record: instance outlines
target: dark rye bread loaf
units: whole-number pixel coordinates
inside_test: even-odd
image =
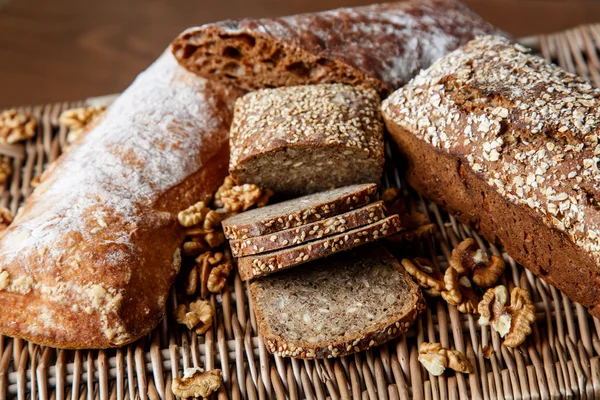
[[[281,250],[257,255],[239,258],[237,262],[240,275],[243,280],[249,280],[275,272],[329,256],[333,254],[375,241],[386,236],[397,233],[402,229],[400,219],[397,214],[376,222],[349,231]]]
[[[225,235],[229,239],[245,239],[250,237],[259,236],[271,233],[317,221],[327,217],[336,215],[369,204],[377,195],[377,185],[373,183],[352,185],[309,195],[244,212],[226,219],[222,223]]]
[[[282,197],[293,197],[357,183],[378,182],[382,174],[384,161],[383,126],[379,109],[381,100],[373,89],[362,89],[340,84],[323,84],[258,90],[245,95],[236,102],[230,137],[231,158],[230,163],[230,174],[239,183],[252,183],[269,188]]]
[[[514,259],[588,308],[593,315],[600,317],[600,148],[598,140],[600,132],[600,90],[592,88],[588,82],[528,53],[522,46],[497,37],[483,37],[440,60],[384,102],[383,112],[387,126],[407,161],[407,176],[409,183],[426,196],[443,205],[460,220],[474,227],[489,240],[502,244]]]
[[[239,240],[231,240],[229,243],[233,257],[239,257],[262,253],[285,248],[329,236],[338,233],[342,233],[354,228],[373,223],[386,217],[386,210],[383,201],[379,201],[363,207],[335,216],[301,226],[296,228],[292,228],[266,235]]]
[[[303,358],[319,358],[343,356],[382,344],[404,333],[414,322],[416,318],[426,307],[420,289],[410,278],[402,266],[383,246],[369,245],[327,259],[313,262],[300,269],[296,268],[256,280],[250,284],[250,294],[260,333],[269,351],[280,356]]]
[[[225,21],[188,29],[173,42],[172,50],[182,66],[197,74],[234,84],[246,90],[274,87],[324,83],[342,83],[372,87],[381,94],[402,86],[421,69],[426,67],[440,57],[479,35],[497,33],[497,30],[459,2],[452,0],[410,0],[395,2],[269,19]]]

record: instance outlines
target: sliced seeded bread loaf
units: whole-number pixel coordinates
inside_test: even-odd
[[[269,351],[282,356],[302,358],[321,358],[342,356],[382,344],[402,334],[412,325],[416,318],[426,307],[419,287],[413,282],[399,262],[381,245],[369,245],[322,260],[310,263],[301,269],[296,268],[256,280],[250,284],[251,299],[257,319],[259,331]]]
[[[337,82],[355,85],[368,85],[382,92],[402,86],[414,75],[440,57],[479,35],[497,32],[495,28],[487,23],[457,0],[405,0],[394,2],[268,19],[247,19],[236,21],[231,20],[208,24],[186,30],[173,42],[172,50],[182,66],[200,75],[233,84],[249,91],[261,88]]]
[[[487,239],[501,244],[514,259],[588,309],[595,317],[600,318],[600,126],[600,91],[585,80],[545,61],[522,46],[498,37],[486,36],[477,39],[439,61],[385,101],[383,111],[388,128],[406,160],[407,181],[425,196],[444,206],[460,220],[476,229]]]
[[[373,89],[363,89],[341,84],[315,85],[287,87],[261,90],[249,93],[236,101],[230,137],[231,156],[230,161],[230,173],[238,183],[252,183],[271,189],[280,196],[293,197],[358,183],[378,182],[383,172],[384,155],[383,126],[379,110],[380,98]]]
[[[389,235],[394,234],[402,229],[398,215],[393,215],[377,222],[348,231],[293,247],[277,251],[251,256],[243,257],[238,259],[238,269],[242,280],[248,280],[302,264],[368,243],[372,242]]]
[[[363,207],[335,216],[312,223],[270,234],[239,240],[232,240],[229,242],[233,257],[239,257],[268,252],[293,246],[338,233],[342,233],[349,230],[376,222],[386,217],[386,210],[382,200]]]
[[[244,212],[226,219],[222,223],[225,235],[229,239],[245,239],[249,237],[259,236],[310,223],[331,216],[338,215],[342,213],[362,206],[371,202],[377,196],[377,184],[358,184],[348,186],[289,200],[264,207]]]

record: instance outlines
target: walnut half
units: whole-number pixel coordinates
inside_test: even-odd
[[[19,112],[15,109],[10,109],[0,113],[0,142],[4,143],[11,144],[30,139],[36,135],[37,121],[34,119],[30,113]]]
[[[444,276],[432,266],[430,260],[419,257],[412,260],[404,259],[401,262],[408,274],[412,276],[427,295],[431,297],[440,297],[441,292],[445,290],[444,280]]]
[[[235,181],[229,175],[218,189],[215,195],[214,205],[221,212],[228,214],[243,212],[254,206],[258,207],[262,207],[266,205],[273,194],[271,190],[267,189],[263,190],[259,186],[252,184],[235,185]]]
[[[201,368],[187,368],[182,378],[174,378],[171,387],[173,394],[182,398],[192,398],[207,397],[212,393],[218,390],[222,382],[222,372],[220,369],[216,369],[205,371]]]
[[[188,329],[193,330],[199,335],[206,333],[211,326],[215,317],[215,311],[209,302],[205,300],[198,300],[189,304],[189,310],[183,303],[178,306],[174,313],[174,317],[178,323],[186,325]]]
[[[478,311],[480,315],[479,322],[480,325],[489,325],[505,339],[504,344],[509,347],[517,347],[525,341],[527,335],[531,334],[531,324],[536,321],[535,308],[527,290],[523,288],[515,287],[511,293],[510,298],[510,306],[506,306],[508,299],[508,289],[501,285],[487,290],[478,306]]]
[[[493,286],[504,272],[505,266],[504,260],[501,257],[494,255],[490,258],[485,251],[479,248],[476,241],[472,238],[468,238],[463,241],[453,250],[449,264],[453,268],[458,272],[459,276],[469,276],[475,285],[482,288],[487,288]]]
[[[437,376],[442,375],[446,368],[450,368],[458,372],[469,373],[472,371],[472,367],[470,363],[466,358],[464,354],[457,350],[446,349],[439,343],[423,342],[419,348],[419,353],[418,360],[432,375]]]

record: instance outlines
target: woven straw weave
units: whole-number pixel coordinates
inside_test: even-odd
[[[519,266],[508,256],[429,202],[420,199],[420,205],[438,225],[439,235],[423,248],[445,269],[451,248],[467,237],[473,237],[490,252],[504,256],[508,266],[501,282],[509,287],[520,286],[530,288],[538,318],[526,343],[514,350],[501,345],[500,337],[487,327],[480,328],[475,316],[462,314],[442,301],[434,301],[406,335],[383,346],[339,359],[304,361],[270,356],[257,336],[256,323],[248,302],[246,286],[237,275],[225,292],[210,298],[219,315],[211,331],[200,337],[174,322],[171,316],[179,297],[173,293],[165,320],[148,336],[133,344],[117,350],[83,351],[58,350],[0,336],[0,400],[17,397],[21,399],[170,399],[174,397],[170,389],[172,378],[181,376],[183,367],[198,366],[206,369],[219,368],[223,370],[224,383],[215,398],[250,399],[284,398],[297,399],[420,399],[473,398],[477,399],[518,398],[600,397],[600,320],[592,318],[582,306],[573,303],[558,291]],[[37,136],[24,144],[0,146],[0,154],[11,157],[14,171],[9,182],[0,191],[0,204],[9,207],[13,213],[31,192],[31,179],[40,175],[44,167],[58,156],[66,144],[66,129],[58,124],[58,117],[63,110],[87,103],[79,102],[54,104],[24,108],[40,120]],[[524,38],[522,42],[566,69],[590,79],[595,86],[600,86],[600,24],[546,36]],[[438,342],[464,352],[475,367],[474,372],[467,375],[450,373],[440,377],[431,376],[417,361],[418,344],[424,341]],[[388,162],[391,166],[385,177],[386,185],[403,186],[393,162]],[[494,350],[489,359],[485,359],[481,349],[488,345]],[[387,158],[393,160],[393,150],[387,146]]]

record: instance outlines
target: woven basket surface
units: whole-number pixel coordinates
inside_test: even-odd
[[[121,349],[84,351],[58,350],[33,344],[23,340],[0,336],[0,400],[16,397],[20,399],[172,399],[171,382],[186,367],[219,368],[223,370],[224,383],[215,398],[250,399],[433,399],[558,398],[563,397],[600,398],[600,320],[591,317],[584,307],[571,301],[560,292],[518,265],[507,255],[428,201],[419,198],[419,204],[437,224],[439,233],[422,249],[446,269],[451,249],[466,237],[473,237],[492,254],[503,255],[508,267],[501,281],[510,289],[517,285],[530,290],[537,312],[537,320],[527,341],[517,349],[501,346],[502,340],[495,331],[478,325],[476,316],[462,314],[442,301],[429,301],[430,307],[406,334],[388,344],[339,359],[313,360],[308,361],[270,356],[257,334],[256,322],[247,297],[247,287],[237,275],[220,295],[212,295],[210,300],[217,311],[217,321],[205,335],[199,336],[173,321],[172,312],[183,297],[173,292],[168,306],[167,315],[160,325],[146,337]],[[20,108],[31,113],[40,121],[37,136],[23,144],[0,146],[0,155],[11,157],[14,174],[0,192],[0,204],[15,212],[32,190],[31,181],[42,173],[44,167],[57,158],[66,144],[67,129],[59,124],[58,117],[63,110],[88,104],[90,100]],[[596,24],[550,35],[526,38],[521,41],[555,63],[590,80],[595,86],[600,87],[600,25]],[[472,374],[448,374],[438,377],[431,376],[417,361],[418,345],[424,341],[437,342],[464,352],[475,368]],[[395,167],[393,149],[387,145],[388,166],[384,182],[386,186],[404,186]],[[484,357],[482,349],[487,346],[494,349],[489,359]]]

